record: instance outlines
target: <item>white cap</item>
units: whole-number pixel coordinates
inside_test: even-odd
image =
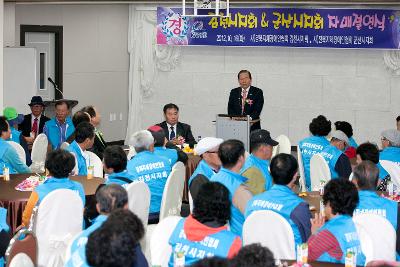
[[[200,140],[194,150],[197,155],[201,155],[206,152],[216,148],[221,144],[224,140],[220,138],[210,137],[205,137]]]
[[[348,146],[349,144],[349,140],[345,133],[343,131],[337,130],[335,131],[333,131],[333,133],[331,135],[332,138],[335,138],[339,140],[344,141]]]

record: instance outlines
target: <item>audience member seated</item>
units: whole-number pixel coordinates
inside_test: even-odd
[[[308,203],[299,197],[293,191],[297,177],[298,164],[296,160],[292,155],[286,154],[278,154],[271,160],[270,169],[274,184],[271,189],[263,193],[252,198],[249,202],[246,209],[245,215],[246,219],[252,212],[259,210],[270,210],[279,214],[287,220],[293,230],[295,243],[298,244],[305,243],[311,234],[311,222],[310,224],[311,215]]]
[[[329,142],[326,137],[331,131],[331,122],[326,119],[323,115],[319,115],[319,116],[313,119],[309,125],[309,130],[312,136],[306,138],[300,141],[299,142],[299,147],[301,154],[304,167],[305,179],[307,190],[311,190],[310,169],[310,161],[312,156],[322,151],[325,147],[329,145]]]
[[[68,116],[69,112],[69,103],[64,100],[60,100],[55,103],[55,110],[56,114],[55,117],[46,122],[43,131],[46,135],[49,141],[49,144],[53,150],[60,147],[62,143],[66,141],[70,135],[74,132],[75,128],[72,123],[72,119]]]
[[[5,258],[5,253],[9,244],[10,240],[10,229],[7,223],[7,211],[6,209],[1,207],[0,210],[0,266],[4,266]]]
[[[128,207],[128,198],[126,190],[122,187],[116,184],[112,184],[110,185],[104,186],[99,189],[96,194],[96,202],[97,200],[96,208],[99,214],[94,220],[92,225],[85,230],[72,242],[71,249],[70,258],[64,267],[87,267],[89,266],[86,261],[86,256],[85,251],[88,238],[90,234],[101,226],[107,218],[110,213],[115,210],[120,208],[123,209]]]
[[[75,165],[75,160],[73,155],[67,151],[60,149],[56,149],[48,154],[45,163],[45,168],[49,171],[49,176],[47,180],[42,184],[36,187],[30,196],[24,211],[23,213],[22,224],[28,227],[32,212],[34,207],[39,205],[42,200],[51,192],[58,189],[68,189],[72,190],[78,194],[81,197],[84,207],[85,203],[85,195],[83,187],[79,182],[73,181],[68,178],[69,175],[72,171]]]
[[[169,262],[170,267],[174,267],[174,257],[176,252],[183,252],[185,256],[185,266],[190,265],[198,260],[208,256],[215,256],[227,258],[231,258],[236,255],[242,245],[240,237],[229,231],[226,225],[230,218],[230,208],[229,191],[222,184],[215,182],[209,182],[202,185],[196,198],[194,204],[193,214],[186,218],[181,219],[172,233],[169,242],[172,248],[171,256]],[[196,250],[196,254],[191,252]]]
[[[349,159],[343,152],[346,148],[349,143],[348,137],[341,131],[335,130],[331,135],[330,145],[326,146],[320,153],[324,158],[328,164],[330,171],[332,179],[340,177],[347,178],[349,177],[352,171],[351,164]]]
[[[130,142],[137,153],[127,164],[127,170],[130,175],[132,175],[134,181],[136,180],[145,182],[149,187],[151,194],[149,221],[157,221],[160,209],[162,197],[166,181],[171,171],[171,167],[167,158],[159,156],[153,153],[154,147],[154,139],[150,132],[146,130],[136,132],[132,136]]]
[[[17,152],[6,140],[10,138],[11,130],[9,125],[5,117],[0,116],[0,174],[3,174],[3,168],[6,167],[9,169],[9,174],[18,173],[30,173],[31,171],[27,165],[21,160]]]
[[[347,157],[351,160],[355,159],[356,157],[356,149],[358,146],[358,145],[354,139],[353,136],[353,129],[350,123],[349,123],[345,121],[337,121],[334,123],[335,125],[336,130],[339,130],[345,133],[349,140],[349,143],[345,151],[344,152]]]
[[[81,111],[86,113],[90,116],[90,120],[91,124],[95,127],[95,138],[93,147],[88,150],[94,153],[101,159],[103,159],[103,155],[104,151],[107,146],[107,144],[105,140],[104,139],[103,134],[98,128],[100,124],[101,120],[101,116],[99,112],[98,113],[98,109],[93,106],[87,106],[83,108],[82,107]]]
[[[72,123],[76,131],[76,127],[82,122],[86,122],[90,123],[90,118],[89,114],[86,113],[81,111],[76,111],[72,117]],[[67,141],[70,145],[75,139],[75,131],[67,138],[66,143]]]
[[[241,174],[248,179],[246,183],[253,195],[256,195],[268,190],[272,187],[272,179],[269,170],[269,166],[272,155],[273,147],[279,144],[279,143],[271,138],[269,131],[261,129],[251,131],[250,138],[250,148],[251,154],[247,158],[245,163],[242,169]]]
[[[233,260],[231,264],[232,267],[275,267],[275,261],[273,253],[266,247],[264,247],[258,243],[252,244],[245,246],[241,249],[237,255]]]
[[[383,150],[381,151],[379,156],[379,160],[386,160],[395,163],[400,166],[400,133],[398,130],[394,129],[388,129],[390,130],[386,130],[381,133],[381,138],[382,146]],[[378,166],[379,168],[379,177],[382,179],[388,175],[389,175],[387,171],[379,164]]]
[[[218,154],[222,164],[222,168],[215,174],[211,177],[210,181],[222,183],[229,191],[229,195],[231,203],[231,209],[230,228],[232,232],[240,236],[241,236],[244,219],[244,214],[247,203],[252,197],[252,195],[245,183],[247,179],[239,174],[242,167],[245,161],[244,156],[245,151],[243,142],[237,140],[227,140],[220,144]]]
[[[218,154],[219,145],[224,141],[220,138],[210,137],[206,137],[201,139],[193,151],[203,159],[199,163],[197,167],[191,176],[189,180],[189,187],[190,193],[193,199],[195,199],[202,184],[208,182],[213,175],[218,172],[221,167],[221,161]]]
[[[139,242],[144,235],[144,228],[140,219],[130,211],[126,209],[117,209],[111,213],[105,222],[97,229],[89,235],[88,241],[86,247],[86,254],[88,265],[98,267],[147,267],[148,265],[147,261],[141,249]]]
[[[31,114],[25,115],[23,121],[19,125],[19,129],[22,133],[23,136],[28,144],[32,144],[37,136],[43,132],[43,128],[46,122],[50,119],[43,114],[45,106],[41,96],[33,96],[29,105],[31,110]]]
[[[154,154],[168,158],[168,159],[170,163],[171,167],[178,161],[182,162],[182,163],[186,164],[188,157],[185,152],[181,151],[178,147],[174,145],[173,148],[166,148],[166,145],[168,141],[166,138],[164,131],[160,126],[156,125],[149,127],[148,129],[152,135],[154,139]]]
[[[308,239],[308,259],[311,261],[317,261],[339,263],[344,264],[347,251],[349,250],[355,253],[357,266],[364,266],[365,261],[365,257],[361,250],[360,240],[352,218],[353,213],[359,201],[358,193],[355,185],[346,179],[333,179],[328,182],[324,189],[323,199],[325,217],[317,213],[312,221],[312,231],[313,235]]]
[[[163,128],[165,135],[169,141],[176,145],[181,145],[184,143],[190,144],[192,147],[196,142],[191,131],[191,126],[187,124],[178,121],[179,117],[179,107],[173,103],[169,103],[164,106],[163,111],[165,119],[166,120],[158,124],[158,125]]]
[[[67,147],[67,151],[71,152],[75,156],[78,171],[77,175],[88,175],[88,168],[91,164],[89,156],[85,153],[87,149],[91,148],[93,146],[94,138],[94,127],[90,123],[86,122],[81,122],[77,127],[75,131],[75,140]]]
[[[105,184],[111,184],[115,183],[120,185],[126,188],[133,180],[132,174],[131,176],[126,169],[127,165],[127,157],[125,151],[121,147],[116,145],[112,145],[107,147],[104,151],[103,156],[103,164],[104,170],[108,177]]]

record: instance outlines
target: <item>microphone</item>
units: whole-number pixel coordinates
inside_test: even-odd
[[[55,90],[59,92],[61,95],[61,99],[64,99],[63,93],[60,89],[59,91],[57,84],[53,81],[51,77],[48,77],[47,81],[48,80],[53,85]]]

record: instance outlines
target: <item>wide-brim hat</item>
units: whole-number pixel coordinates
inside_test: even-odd
[[[45,104],[41,96],[34,96],[31,98],[31,102],[27,105],[31,106],[36,105],[42,105],[44,108]]]

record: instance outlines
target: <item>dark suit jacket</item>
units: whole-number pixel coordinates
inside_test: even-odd
[[[32,127],[31,122],[32,114],[27,114],[29,115],[24,115],[24,119],[18,127],[20,131],[21,131],[23,136],[28,137],[30,136],[31,128]],[[46,122],[50,119],[42,114],[39,124],[39,134],[43,132],[43,128]]]
[[[185,143],[190,144],[188,145],[193,145],[197,143],[195,140],[191,131],[191,126],[187,124],[179,122],[178,121],[176,128],[176,136],[181,136],[185,139]],[[158,124],[158,126],[162,127],[167,138],[169,141],[169,134],[168,127],[166,121],[163,122]]]
[[[103,154],[105,149],[107,145],[105,141],[101,136],[101,134],[99,138],[96,134],[95,136],[94,143],[92,148],[88,150],[96,154],[101,159],[103,159]]]
[[[251,86],[248,93],[247,97],[253,104],[247,103],[245,105],[243,114],[242,113],[242,94],[241,96],[242,88],[239,87],[232,89],[230,93],[228,105],[228,114],[231,115],[249,115],[254,120],[259,119],[264,104],[263,91],[257,87]],[[251,130],[260,129],[261,127],[260,122],[256,122],[251,126]]]

